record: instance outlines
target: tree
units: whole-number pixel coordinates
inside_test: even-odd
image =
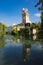
[[[6,25],[0,22],[0,37],[4,35],[6,32]]]
[[[36,7],[41,4],[41,7],[37,8],[39,9],[40,12],[41,10],[41,28],[39,29],[41,29],[39,33],[39,38],[42,39],[43,39],[43,0],[39,0],[39,2],[34,6]]]
[[[32,29],[36,27],[34,26],[37,24],[33,23],[30,25],[31,30]]]
[[[24,31],[25,37],[29,38],[29,28],[25,28]]]
[[[14,35],[18,35],[18,31],[17,28],[13,28],[11,34]]]
[[[21,37],[29,38],[29,28],[22,28],[24,29],[20,29],[19,34],[23,36]]]

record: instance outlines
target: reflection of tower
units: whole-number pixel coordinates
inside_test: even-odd
[[[29,19],[28,9],[23,8],[22,11],[22,22],[24,25],[27,24],[31,24],[30,17]]]
[[[24,47],[24,60],[25,62],[28,58],[29,61],[30,57],[30,52],[31,44],[25,44]]]

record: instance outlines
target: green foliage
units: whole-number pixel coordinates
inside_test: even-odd
[[[39,33],[38,33],[40,37],[40,39],[43,39],[43,0],[39,0],[39,2],[34,6],[37,7],[38,5],[42,5],[38,8],[39,10],[40,12],[41,10],[41,25]]]
[[[25,37],[29,37],[29,28],[26,28],[24,29]]]
[[[5,39],[6,38],[2,37],[0,39],[0,48],[3,48],[5,45],[6,44]]]
[[[6,30],[6,25],[0,22],[0,36],[3,36],[5,34]]]
[[[30,26],[31,29],[35,28],[35,23],[32,23]]]
[[[17,25],[22,26],[24,25],[21,23]]]
[[[19,32],[19,34],[26,38],[29,37],[29,28],[23,28],[25,29],[21,29]]]
[[[11,34],[14,35],[18,35],[18,31],[16,27],[15,29],[12,30]]]
[[[30,29],[35,29],[33,28],[40,30],[41,26],[41,23],[39,21],[38,23],[34,23],[30,25]]]
[[[36,22],[36,27],[39,28],[41,27],[41,23],[39,21],[37,24]]]

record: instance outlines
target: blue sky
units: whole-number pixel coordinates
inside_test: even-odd
[[[34,5],[39,1],[37,0],[0,0],[0,22],[2,22],[9,26],[9,25],[21,23],[22,21],[22,8],[28,8],[28,11],[30,16],[30,20],[33,22],[39,22],[40,20],[40,13],[37,8],[34,7]]]

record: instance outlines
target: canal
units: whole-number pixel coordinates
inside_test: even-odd
[[[6,35],[5,37],[1,38],[0,39],[0,65],[43,65],[43,42],[42,42],[39,40],[32,40],[28,39],[27,41],[27,39],[23,39],[18,37],[14,37],[10,35]]]

